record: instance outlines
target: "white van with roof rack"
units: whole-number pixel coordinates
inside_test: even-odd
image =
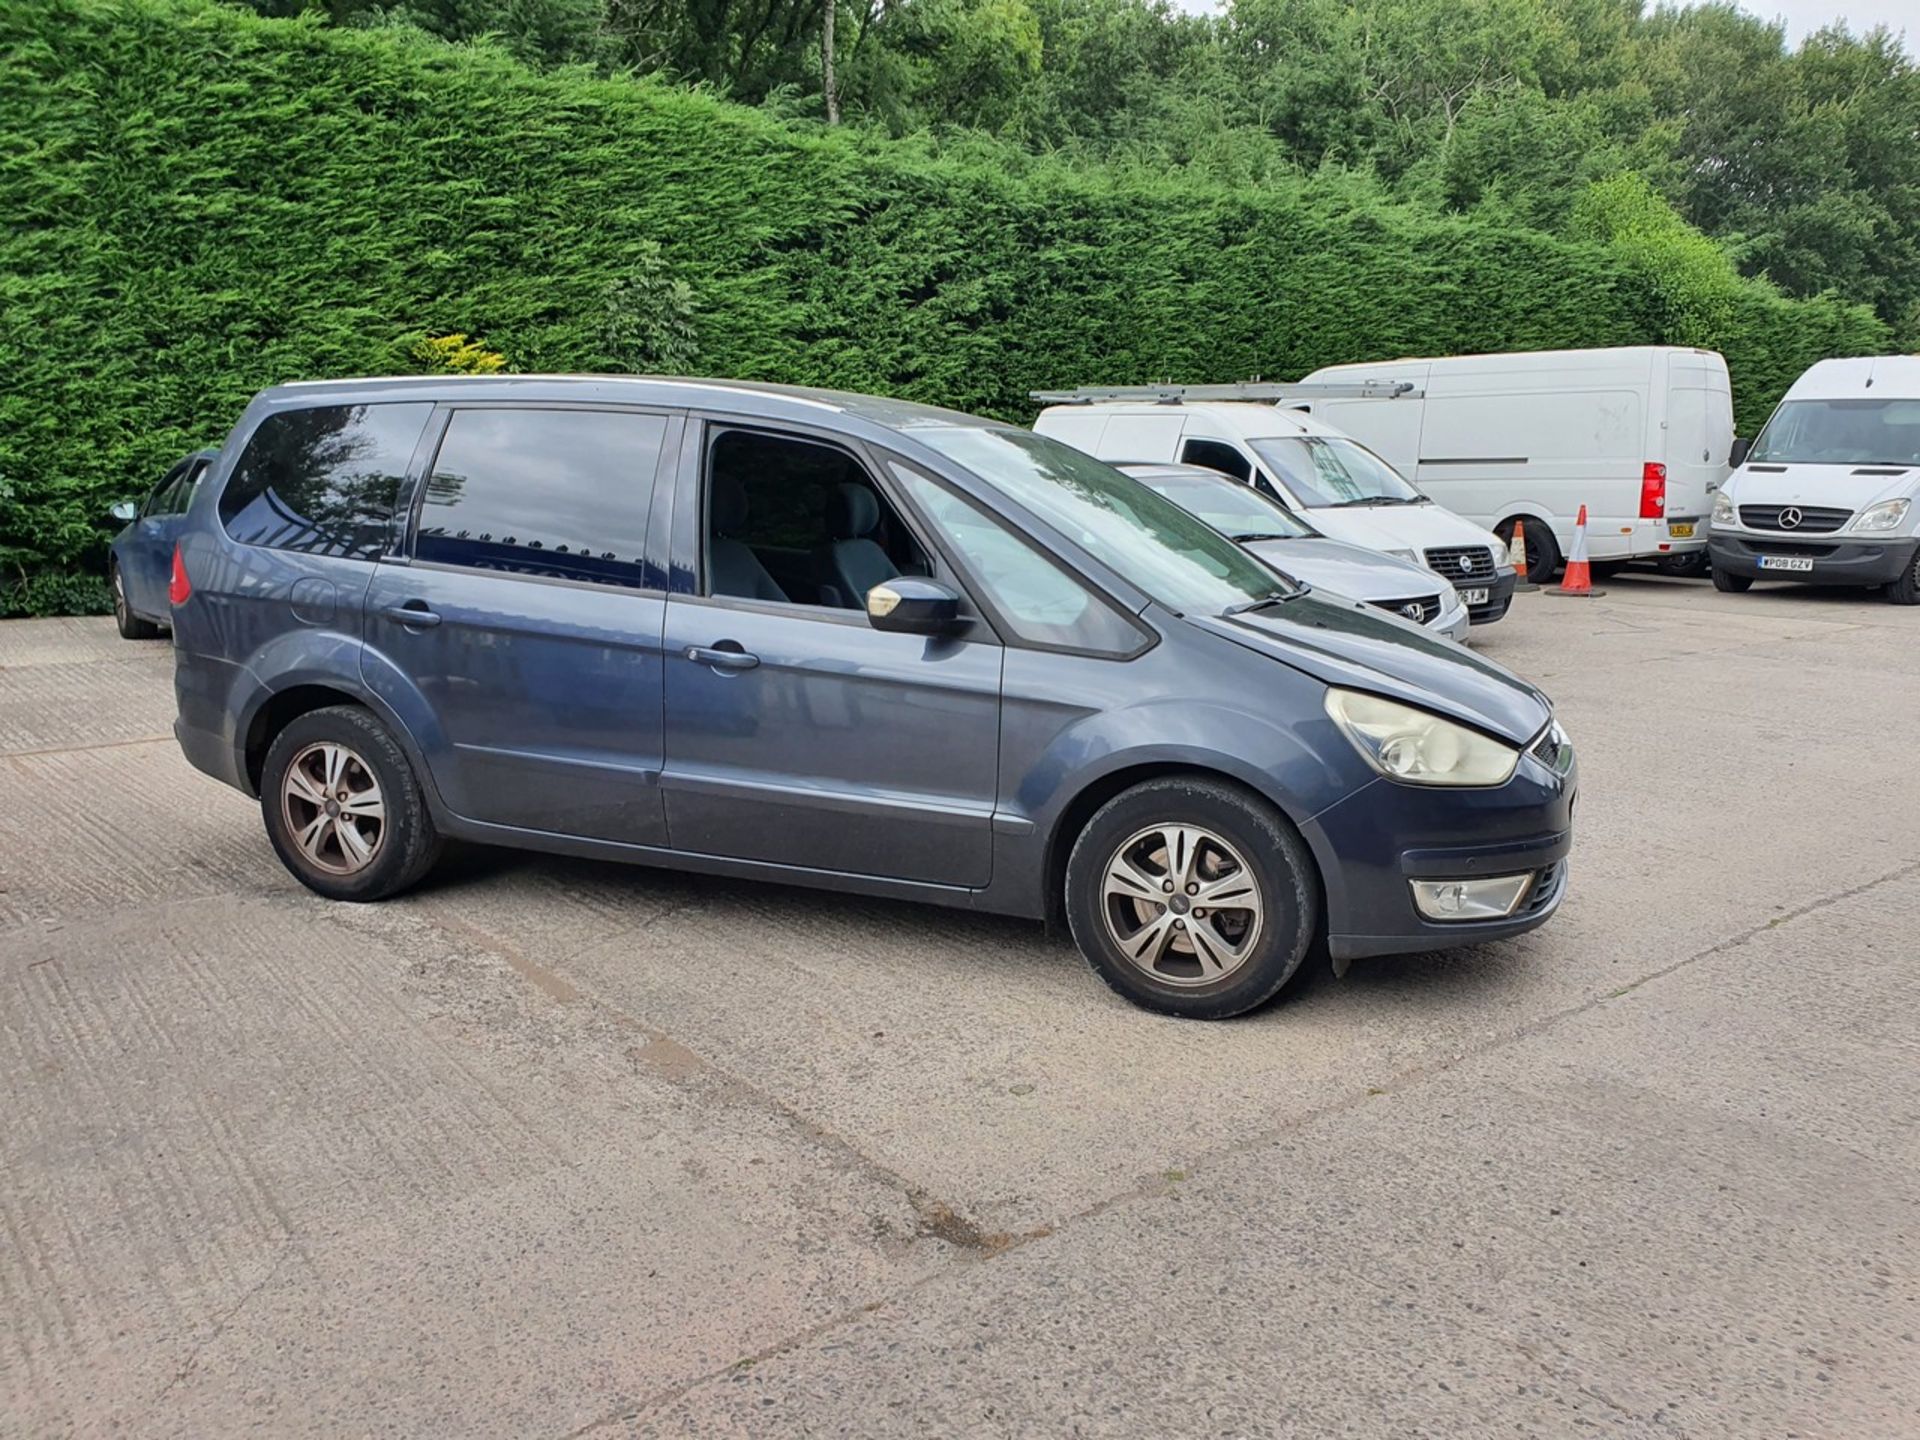
[[[1391,403],[1336,395],[1303,403],[1317,416],[1360,439],[1442,505],[1510,539],[1516,519],[1524,521],[1529,577],[1544,583],[1571,550],[1579,510],[1587,507],[1589,555],[1601,573],[1632,561],[1653,561],[1672,574],[1703,572],[1711,496],[1728,475],[1735,436],[1727,363],[1717,352],[1689,347],[1641,346],[1406,359],[1325,367],[1306,376],[1303,384],[1371,382],[1404,385],[1417,394]]]
[[[1832,359],[1815,363],[1790,388],[1746,456],[1715,497],[1710,533],[1713,579],[1721,591],[1745,592],[1757,578],[1842,586],[1884,586],[1887,599],[1900,604],[1920,604],[1920,355]]]
[[[1395,394],[1395,388],[1353,384],[1310,386],[1254,383],[1241,385],[1090,388],[1032,394],[1045,405],[1032,428],[1111,463],[1183,462],[1230,474],[1304,516],[1324,535],[1426,566],[1458,588],[1475,626],[1500,620],[1510,607],[1516,576],[1496,535],[1437,505],[1372,451],[1332,425],[1289,406],[1304,398]]]

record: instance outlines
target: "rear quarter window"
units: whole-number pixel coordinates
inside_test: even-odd
[[[396,502],[411,456],[434,407],[428,401],[316,407],[270,413],[253,432],[219,500],[219,516],[228,534],[239,542],[271,548],[372,560],[384,551]]]

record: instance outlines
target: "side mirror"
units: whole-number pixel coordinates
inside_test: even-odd
[[[867,592],[865,604],[870,625],[877,630],[904,634],[938,635],[951,633],[961,625],[959,597],[946,586],[927,578],[902,575],[873,587]]]
[[[1730,467],[1737,468],[1744,464],[1750,453],[1752,446],[1752,441],[1745,437],[1737,436],[1733,439],[1728,459]]]
[[[130,500],[124,500],[112,506],[108,513],[111,518],[122,523],[127,523],[132,521],[137,517],[138,510],[136,503]]]

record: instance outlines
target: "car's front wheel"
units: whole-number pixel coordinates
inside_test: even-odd
[[[109,583],[117,629],[122,638],[133,640],[150,640],[160,637],[162,628],[132,613],[126,592],[124,580],[118,563],[109,565]]]
[[[1893,603],[1903,605],[1920,604],[1920,548],[1916,548],[1915,553],[1900,576],[1886,587],[1886,598]]]
[[[1066,869],[1066,909],[1074,939],[1096,972],[1118,993],[1144,1007],[1187,1018],[1218,1019],[1242,1013],[1270,1000],[1298,970],[1318,923],[1318,893],[1311,855],[1292,825],[1270,805],[1235,786],[1199,777],[1174,776],[1142,783],[1118,795],[1098,810],[1076,839]]]
[[[307,887],[328,898],[363,902],[385,898],[410,888],[431,868],[441,845],[407,756],[385,725],[368,710],[344,704],[312,711],[287,724],[268,749],[260,786],[263,817],[270,840],[286,868]]]

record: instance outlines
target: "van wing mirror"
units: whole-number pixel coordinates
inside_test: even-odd
[[[1733,439],[1728,458],[1729,467],[1737,468],[1745,463],[1750,453],[1752,446],[1752,441],[1745,437],[1737,436]]]
[[[866,594],[865,606],[870,625],[875,629],[888,632],[925,635],[950,634],[962,625],[959,596],[943,584],[928,578],[902,575],[872,587]]]
[[[136,518],[138,511],[137,505],[132,500],[124,500],[113,505],[108,512],[110,518],[123,523],[129,523]]]

